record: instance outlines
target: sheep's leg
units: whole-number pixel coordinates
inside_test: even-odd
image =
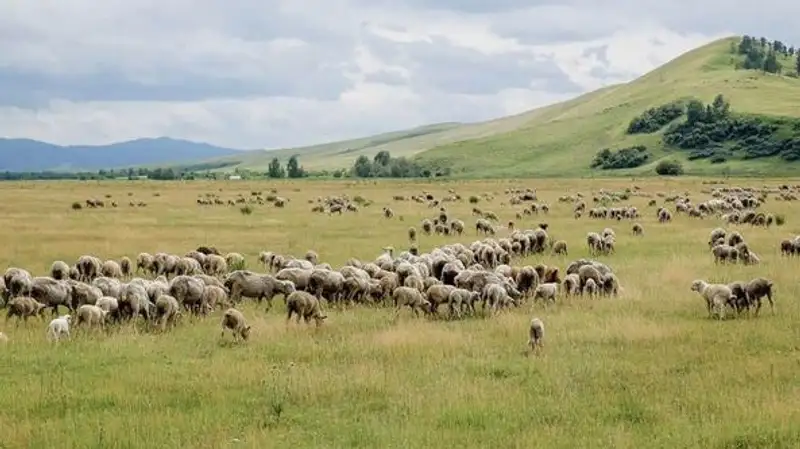
[[[774,302],[771,294],[767,294],[767,298],[769,301],[771,309],[771,312],[775,313],[774,312]]]

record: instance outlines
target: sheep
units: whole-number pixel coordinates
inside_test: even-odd
[[[119,279],[123,277],[123,273],[119,263],[113,260],[106,260],[101,266],[100,273],[102,276]]]
[[[544,325],[542,321],[538,318],[534,317],[530,322],[529,331],[528,346],[531,352],[533,352],[543,347],[544,329]]]
[[[413,312],[415,316],[419,316],[419,310],[421,309],[426,312],[428,312],[431,304],[418,289],[405,286],[400,286],[395,289],[392,294],[392,297],[397,314],[403,306],[408,306]]]
[[[597,295],[598,291],[598,286],[597,281],[596,283],[594,279],[590,278],[585,280],[582,290],[582,294],[586,296],[593,297]]]
[[[65,280],[69,278],[69,273],[70,269],[69,265],[65,262],[60,260],[53,262],[50,271],[50,275],[53,279],[58,280]]]
[[[6,320],[14,316],[27,322],[27,318],[38,315],[41,316],[47,306],[39,302],[34,298],[25,296],[18,296],[7,303],[7,311]]]
[[[230,300],[235,303],[239,302],[243,296],[257,299],[260,303],[263,299],[267,301],[267,310],[271,310],[273,297],[279,293],[284,295],[284,298],[300,287],[289,279],[281,279],[280,276],[288,269],[285,269],[274,276],[267,274],[262,275],[246,270],[236,270],[229,274],[223,283],[230,293]]]
[[[580,282],[580,277],[575,273],[567,274],[564,279],[562,285],[565,292],[568,296],[578,295],[581,293]]]
[[[417,232],[416,228],[412,226],[408,228],[408,238],[411,243],[412,243],[416,242],[417,236]]]
[[[168,295],[161,295],[155,300],[156,320],[162,331],[165,331],[168,324],[173,328],[176,324],[178,319],[181,315],[180,305],[175,297]]]
[[[568,255],[567,243],[563,240],[557,240],[553,245],[553,254],[559,254]]]
[[[540,298],[544,301],[548,301],[555,302],[559,284],[554,282],[552,283],[543,283],[537,286],[534,292],[533,301]]]
[[[78,307],[76,314],[77,318],[76,323],[76,327],[84,323],[90,328],[95,326],[100,327],[104,327],[107,313],[103,308],[90,304],[85,304]]]
[[[298,324],[302,316],[307,324],[312,318],[316,321],[316,326],[320,326],[327,317],[322,311],[319,300],[313,295],[307,292],[299,291],[294,291],[286,299],[287,315],[286,322],[290,320],[293,314],[296,315]]]
[[[201,304],[211,310],[215,309],[218,306],[223,307],[228,306],[227,295],[226,290],[222,287],[214,285],[206,285],[203,294]]]
[[[735,304],[736,298],[728,285],[724,284],[710,284],[703,280],[694,280],[691,285],[691,291],[697,292],[705,299],[709,317],[711,317],[716,308],[719,319],[724,318],[725,313],[724,309],[726,305],[731,305]]]
[[[132,263],[131,259],[125,256],[120,259],[119,264],[122,274],[124,278],[129,278],[132,274]]]
[[[240,311],[234,308],[228,308],[224,313],[221,322],[222,331],[220,337],[223,338],[226,330],[230,330],[233,335],[234,342],[240,340],[238,339],[247,340],[248,339],[251,331],[251,326],[247,324],[245,317]]]
[[[634,223],[632,227],[632,234],[635,236],[642,236],[643,234],[643,228],[641,224],[639,223]]]
[[[59,341],[62,336],[70,337],[69,325],[71,320],[71,316],[67,314],[53,319],[49,324],[47,334],[48,338],[52,341]]]
[[[770,304],[771,309],[774,313],[774,305],[772,287],[773,289],[773,282],[766,278],[761,277],[750,280],[744,287],[747,298],[749,304],[755,306],[755,315],[757,316],[761,307],[761,298],[766,296]]]

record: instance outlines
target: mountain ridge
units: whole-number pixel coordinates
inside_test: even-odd
[[[205,143],[167,137],[148,138],[144,137],[130,140],[100,145],[60,145],[28,138],[0,138],[0,171],[19,172],[70,171],[112,169],[151,165],[161,165],[191,162],[198,160],[231,155],[246,151],[221,147]]]

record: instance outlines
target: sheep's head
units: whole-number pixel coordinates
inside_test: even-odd
[[[695,280],[694,282],[693,280],[691,287],[691,291],[700,292],[701,292],[702,288],[705,283],[704,281],[700,280]]]
[[[249,338],[251,330],[251,326],[249,325],[241,329],[240,333],[242,338],[245,340],[246,340]]]

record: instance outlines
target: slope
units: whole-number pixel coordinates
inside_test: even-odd
[[[219,170],[230,171],[236,168],[265,171],[270,161],[276,157],[283,162],[293,155],[297,154],[303,167],[309,170],[325,170],[351,167],[359,155],[371,157],[381,151],[387,151],[394,157],[411,156],[435,147],[455,142],[488,137],[512,131],[541,116],[548,117],[560,114],[578,100],[564,102],[516,115],[478,123],[447,123],[430,125],[407,130],[381,134],[364,138],[306,147],[275,150],[251,151],[234,156],[205,161],[204,164],[220,167]],[[585,98],[603,95],[607,88],[586,94]]]
[[[708,103],[718,94],[724,95],[731,104],[734,112],[741,113],[796,117],[800,116],[800,80],[795,77],[776,75],[753,70],[735,69],[741,57],[731,53],[732,46],[739,42],[739,37],[718,40],[689,52],[632,82],[603,89],[530,114],[530,119],[516,129],[504,133],[446,144],[418,154],[415,158],[422,163],[451,167],[455,176],[486,177],[610,175],[608,171],[593,170],[588,167],[596,153],[605,147],[620,148],[643,144],[654,153],[650,163],[633,169],[613,170],[615,174],[649,174],[660,159],[673,158],[682,161],[687,174],[702,174],[726,172],[732,174],[786,174],[800,167],[774,157],[754,160],[734,160],[715,165],[707,160],[687,160],[687,152],[669,149],[662,144],[660,133],[645,135],[627,135],[626,131],[630,121],[647,110],[683,98],[694,97]]]
[[[0,139],[0,171],[23,172],[46,171],[71,171],[104,169],[146,165],[158,165],[218,157],[243,152],[239,150],[229,149],[206,144],[163,137],[161,138],[145,138],[105,145],[87,146],[61,146],[29,139]]]

